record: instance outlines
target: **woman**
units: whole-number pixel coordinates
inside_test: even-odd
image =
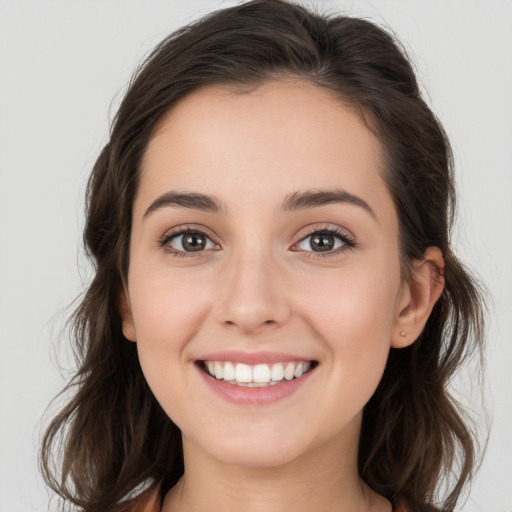
[[[218,12],[170,36],[158,46],[135,77],[118,112],[109,141],[96,162],[88,187],[87,246],[96,263],[96,275],[75,317],[76,339],[83,362],[74,380],[75,396],[50,426],[43,443],[43,466],[48,482],[63,497],[86,511],[131,510],[193,511],[209,509],[227,511],[243,506],[249,510],[396,511],[453,510],[476,461],[472,435],[445,389],[449,377],[481,342],[481,301],[478,288],[451,251],[449,234],[454,198],[450,148],[441,126],[420,96],[412,67],[388,33],[366,21],[344,17],[324,18],[280,0],[258,0]],[[66,430],[61,475],[54,476],[49,463],[53,445],[62,429]],[[460,468],[445,499],[437,497],[442,475]]]

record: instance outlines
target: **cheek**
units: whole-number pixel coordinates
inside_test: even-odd
[[[298,307],[303,311],[308,323],[315,331],[315,336],[324,347],[327,355],[327,364],[331,366],[335,377],[334,388],[343,386],[347,397],[353,397],[355,402],[366,402],[373,393],[382,375],[388,357],[395,316],[395,304],[400,282],[399,269],[377,272],[359,271],[355,267],[342,272],[336,277],[315,281],[316,288],[320,292],[307,294],[304,289],[298,296],[303,296],[303,301]]]
[[[131,305],[138,339],[142,342],[163,338],[169,342],[169,338],[180,339],[196,326],[201,315],[202,306],[208,294],[203,278],[190,279],[190,276],[183,276],[178,273],[167,273],[155,270],[154,272],[135,273],[129,276]]]
[[[323,332],[326,338],[332,340],[351,340],[355,337],[362,343],[371,341],[379,332],[382,337],[389,338],[395,315],[395,304],[400,285],[400,275],[398,269],[386,269],[370,271],[364,267],[360,268],[352,267],[341,270],[339,273],[322,276],[318,275],[301,283],[302,290],[295,295],[303,299],[298,307],[308,316],[308,321],[317,328],[319,332]]]
[[[130,296],[140,363],[148,383],[153,390],[168,381],[170,375],[178,376],[183,374],[177,370],[186,362],[186,348],[190,340],[194,337],[202,323],[205,309],[204,304],[209,293],[205,293],[204,282],[166,276],[161,273],[157,275],[147,273],[143,275],[130,275]]]

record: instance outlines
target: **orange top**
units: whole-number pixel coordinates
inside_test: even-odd
[[[393,511],[391,512],[407,512],[407,510],[404,503],[400,500],[396,499],[393,502]]]

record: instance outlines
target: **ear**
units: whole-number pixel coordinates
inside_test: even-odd
[[[122,325],[122,331],[124,336],[129,340],[135,342],[136,340],[135,330],[135,326],[127,289],[124,285],[119,292],[118,302],[119,312],[121,317]]]
[[[410,345],[419,337],[435,304],[441,295],[444,288],[444,260],[441,250],[437,247],[429,247],[426,251],[422,260],[414,260],[412,274],[410,280],[403,283],[402,288],[397,304],[397,314],[391,340],[391,347],[396,348],[402,348]]]

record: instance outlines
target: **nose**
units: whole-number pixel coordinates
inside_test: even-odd
[[[291,314],[282,272],[277,262],[273,261],[269,255],[261,254],[253,254],[249,255],[240,255],[225,262],[225,267],[221,275],[218,298],[216,305],[216,319],[226,327],[245,335],[255,335],[275,328],[282,325],[287,321]]]

